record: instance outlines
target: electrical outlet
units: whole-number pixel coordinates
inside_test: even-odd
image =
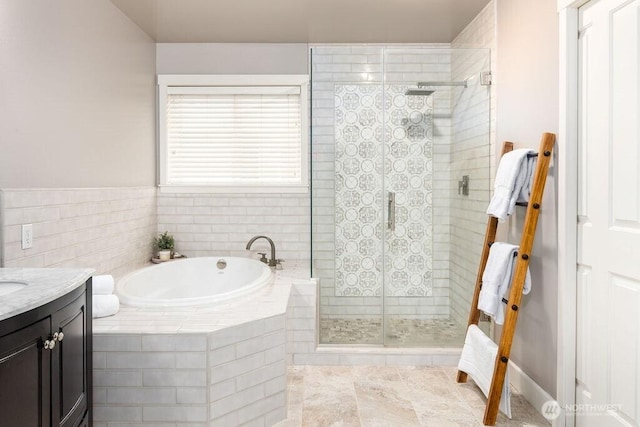
[[[27,249],[32,248],[33,242],[33,229],[32,224],[23,224],[22,227],[22,249]]]

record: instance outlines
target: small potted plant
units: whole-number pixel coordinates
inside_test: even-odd
[[[175,244],[174,237],[166,231],[164,233],[160,233],[155,239],[155,246],[158,252],[158,258],[162,261],[167,261],[171,259],[175,248]]]

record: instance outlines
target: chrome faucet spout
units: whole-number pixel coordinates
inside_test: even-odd
[[[250,239],[246,246],[246,250],[250,250],[253,243],[257,240],[262,238],[267,240],[270,246],[271,252],[271,259],[268,260],[268,265],[271,267],[275,267],[277,263],[275,251],[275,245],[273,241],[269,237],[262,235],[258,235],[260,236],[255,236]]]

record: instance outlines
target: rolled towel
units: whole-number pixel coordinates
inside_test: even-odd
[[[92,317],[97,318],[109,316],[116,314],[119,310],[119,299],[117,295],[93,295],[92,299],[93,305]]]
[[[112,275],[99,275],[93,276],[92,283],[92,295],[111,295],[114,290],[114,279]]]

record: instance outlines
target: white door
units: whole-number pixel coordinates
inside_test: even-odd
[[[640,0],[592,0],[580,9],[580,65],[579,96],[580,100],[579,133],[578,258],[576,396],[576,426],[640,426],[640,146],[638,128],[639,116],[639,14]]]

